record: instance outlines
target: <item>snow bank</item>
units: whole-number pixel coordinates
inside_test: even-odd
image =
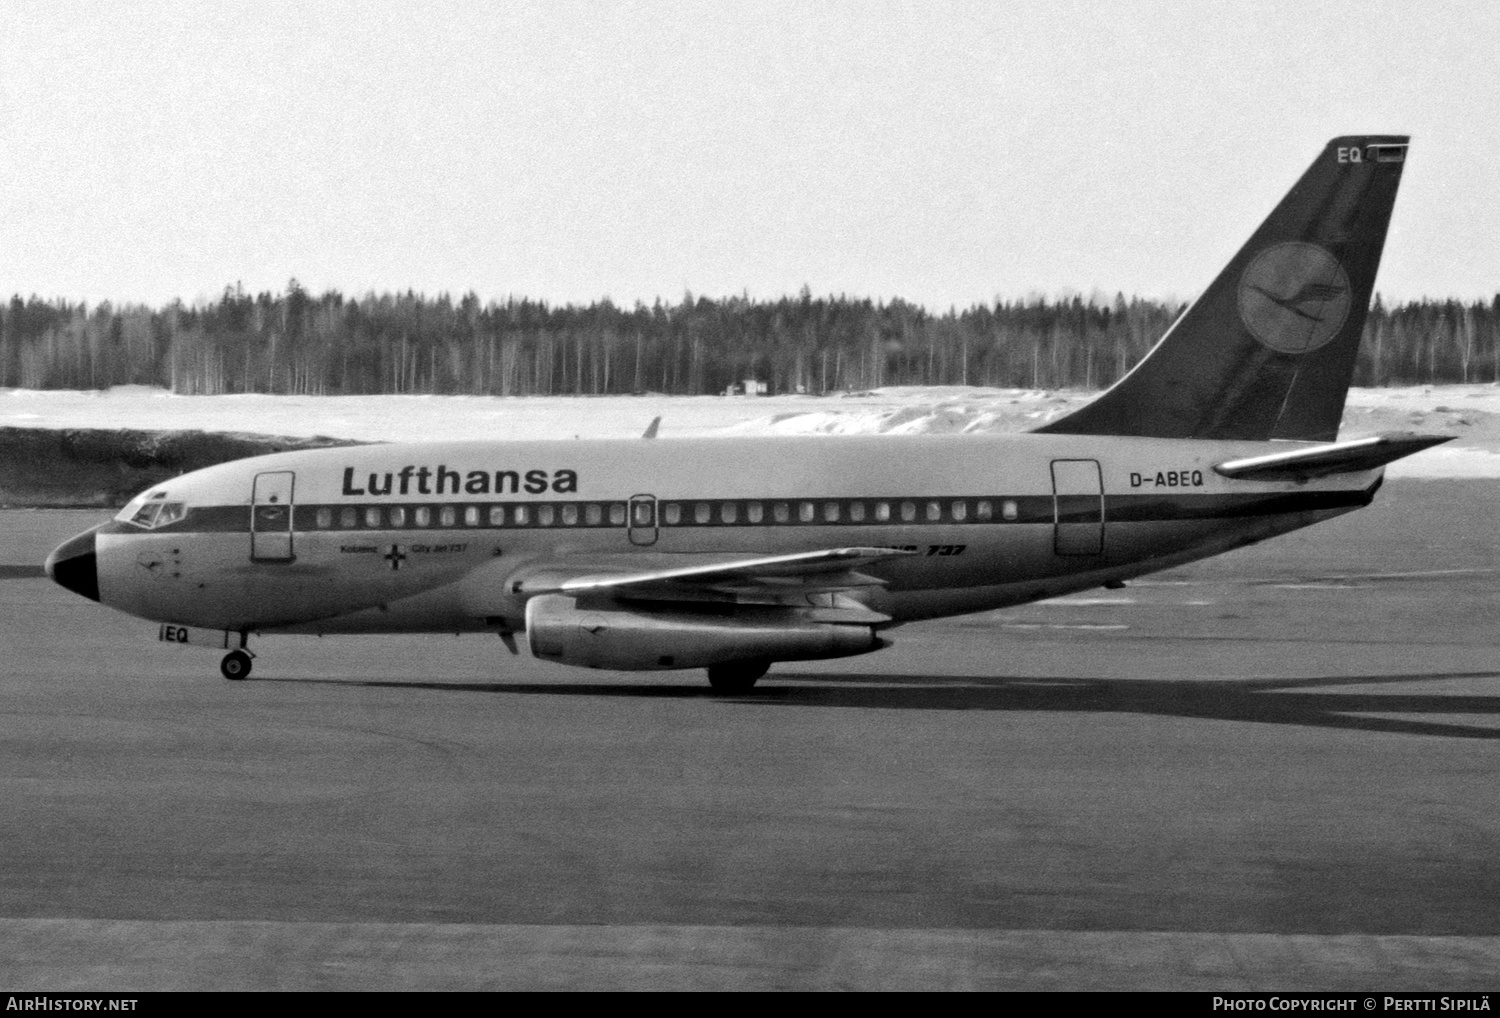
[[[251,395],[178,396],[162,390],[130,385],[103,392],[0,390],[0,426],[59,428],[193,429],[310,437],[327,436],[363,441],[440,440],[488,438],[626,437],[642,434],[653,418],[662,417],[661,436],[767,435],[946,434],[1017,432],[1036,426],[1088,401],[1090,393],[950,387],[905,387],[827,396],[725,397],[672,397],[656,395],[607,397],[363,396],[321,397]],[[1490,385],[1351,390],[1341,434],[1351,437],[1385,431],[1417,431],[1458,435],[1457,441],[1391,465],[1392,477],[1500,477],[1500,388]]]

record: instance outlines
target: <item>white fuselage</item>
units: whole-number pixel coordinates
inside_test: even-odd
[[[1017,604],[1146,573],[1295,529],[1367,504],[1381,476],[1378,469],[1301,483],[1232,480],[1214,473],[1213,464],[1294,444],[1026,434],[1003,436],[842,437],[440,443],[360,446],[262,456],[206,469],[160,484],[147,494],[186,508],[181,517],[152,531],[118,520],[96,534],[101,602],[153,621],[241,632],[520,631],[530,589],[559,574],[631,570],[728,554],[763,555],[848,547],[899,547],[914,553],[869,565],[862,601],[895,623]]]

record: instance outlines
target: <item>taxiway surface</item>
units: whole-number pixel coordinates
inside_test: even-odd
[[[157,644],[154,627],[78,598],[39,576],[50,546],[101,518],[86,512],[0,512],[0,986],[17,988],[526,987],[544,986],[1493,989],[1500,978],[1500,631],[1500,545],[1491,528],[1500,482],[1394,481],[1371,508],[1275,541],[1107,591],[897,631],[893,649],[845,661],[777,666],[752,697],[713,696],[698,673],[628,675],[575,671],[515,656],[485,637],[264,639],[251,681],[223,682],[213,652]]]

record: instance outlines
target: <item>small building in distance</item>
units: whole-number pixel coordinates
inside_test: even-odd
[[[749,378],[742,381],[733,383],[724,390],[723,396],[741,395],[760,396],[768,394],[768,384],[753,378]]]

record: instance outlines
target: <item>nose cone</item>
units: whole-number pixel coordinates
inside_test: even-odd
[[[96,530],[91,530],[67,540],[50,554],[44,564],[47,575],[67,589],[95,601],[100,601],[99,593],[95,538]]]

